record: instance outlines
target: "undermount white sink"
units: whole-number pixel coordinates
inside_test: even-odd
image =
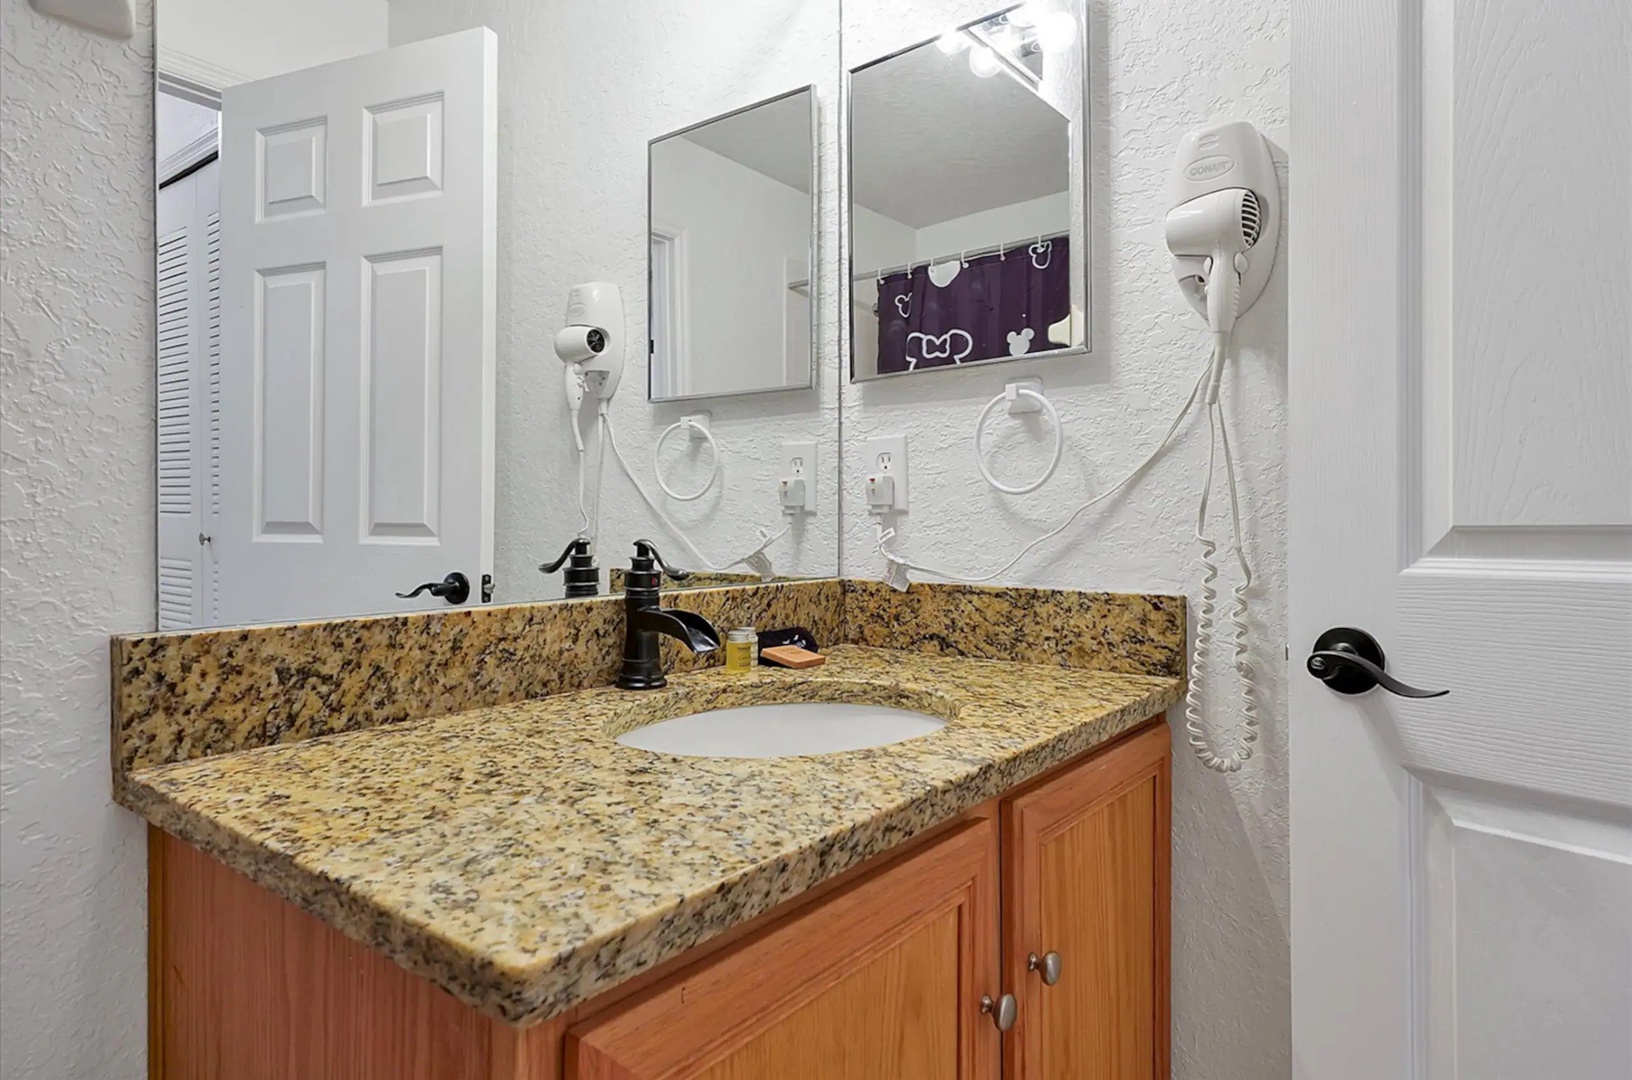
[[[754,705],[712,710],[650,723],[618,736],[616,741],[624,746],[679,756],[753,758],[820,755],[887,745],[930,734],[944,727],[946,720],[925,713],[889,707],[856,704],[807,702]]]

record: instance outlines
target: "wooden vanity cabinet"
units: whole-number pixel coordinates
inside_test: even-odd
[[[1169,1069],[1171,738],[1166,724],[1159,724],[1002,800],[1005,987],[1017,996],[1019,1021],[1006,1037],[1007,1076],[1027,1080],[1167,1080]],[[1059,965],[1057,982],[1047,984],[1051,958]]]
[[[644,996],[572,1028],[567,1037],[567,1075],[580,1080],[998,1080],[1002,1039],[993,1024],[980,1013],[980,1001],[999,981],[998,836],[994,820],[977,820],[719,955],[672,977]]]
[[[863,865],[554,1019],[522,1029],[485,1017],[181,841],[155,829],[150,847],[150,1076],[170,1080],[841,1080],[1165,1080],[1168,1074],[1169,730],[1159,721]],[[1016,1023],[1002,1034],[981,1002],[1015,995]],[[1059,953],[1059,980],[1046,986],[1041,960]]]

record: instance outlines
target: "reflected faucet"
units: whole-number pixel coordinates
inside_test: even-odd
[[[623,664],[616,685],[622,689],[639,690],[662,688],[667,682],[661,666],[660,635],[672,636],[698,655],[713,652],[720,647],[720,634],[707,619],[689,611],[660,608],[660,588],[662,573],[681,581],[690,573],[667,566],[651,540],[636,540],[635,552],[625,583],[626,628]]]

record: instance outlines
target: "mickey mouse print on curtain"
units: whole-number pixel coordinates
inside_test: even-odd
[[[878,373],[883,375],[1017,356],[1061,347],[1048,339],[1048,327],[1070,315],[1069,240],[1064,236],[1019,242],[998,252],[962,260],[955,258],[884,276],[878,285]]]

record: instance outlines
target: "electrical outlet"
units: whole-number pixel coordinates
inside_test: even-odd
[[[889,490],[888,505],[870,504],[870,509],[877,514],[889,511],[902,512],[908,510],[908,467],[907,440],[905,435],[872,437],[864,443],[864,479],[869,491]],[[891,481],[885,486],[877,482],[886,477]]]
[[[778,474],[778,493],[784,512],[789,514],[802,513],[814,514],[817,510],[816,493],[816,460],[817,442],[811,440],[786,442],[781,445],[781,461]]]

